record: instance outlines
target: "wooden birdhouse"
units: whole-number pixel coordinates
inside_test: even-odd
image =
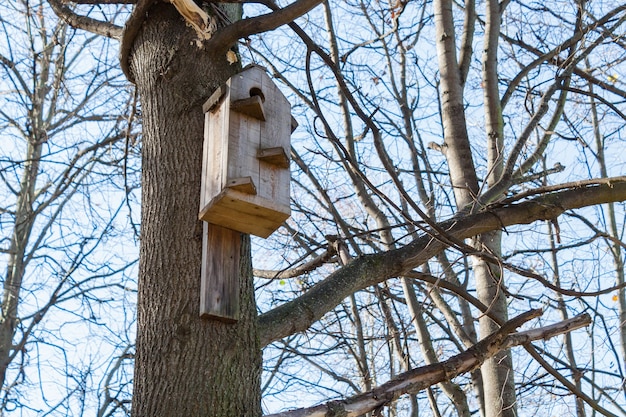
[[[262,67],[253,65],[247,67],[240,73],[229,79],[204,105],[205,121],[204,154],[200,219],[212,224],[265,238],[272,234],[290,215],[290,177],[289,162],[292,121],[290,104]]]
[[[291,115],[291,105],[272,81],[263,68],[258,66],[248,66],[240,73],[232,77],[210,97],[204,105],[205,121],[203,166],[199,218],[205,222],[203,230],[203,256],[201,274],[200,317],[232,322],[239,319],[239,259],[242,233],[253,234],[265,238],[272,234],[290,215],[290,176],[289,163],[291,131],[297,126]]]

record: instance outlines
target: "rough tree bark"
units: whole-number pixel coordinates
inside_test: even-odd
[[[216,88],[238,70],[237,65],[230,65],[226,60],[227,45],[219,50],[198,49],[195,34],[170,4],[158,3],[152,7],[135,40],[130,56],[130,67],[141,96],[143,119],[142,233],[141,237],[138,306],[137,356],[134,381],[133,416],[260,416],[260,382],[261,358],[252,281],[249,238],[242,237],[240,306],[241,318],[235,325],[199,319],[199,297],[202,248],[202,224],[197,219],[199,200],[203,128],[202,104]]]

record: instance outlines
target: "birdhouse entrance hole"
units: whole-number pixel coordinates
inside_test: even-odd
[[[261,89],[257,87],[254,87],[249,90],[249,97],[236,100],[231,102],[230,108],[235,111],[262,121],[266,121],[265,109],[264,108],[265,97]]]
[[[259,96],[260,97],[262,102],[265,102],[265,97],[262,92],[261,89],[254,87],[250,89],[250,97],[257,96]]]

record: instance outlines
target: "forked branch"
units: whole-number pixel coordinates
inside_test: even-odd
[[[279,306],[261,315],[259,320],[261,343],[263,347],[274,341],[305,330],[340,303],[344,298],[355,292],[391,278],[404,275],[426,262],[447,247],[444,239],[437,239],[436,232],[432,231],[418,237],[408,245],[397,249],[358,257],[349,264],[337,270],[296,299]],[[462,215],[438,224],[438,229],[444,230],[447,235],[456,239],[462,239],[516,224],[528,224],[540,220],[548,220],[556,218],[568,210],[616,201],[626,201],[626,177],[617,177],[604,180],[599,180],[594,184],[586,184],[555,192],[548,192],[526,202],[489,207],[482,212],[470,215]]]
[[[543,340],[584,327],[591,322],[590,316],[585,314],[545,327],[516,333],[515,329],[532,319],[542,315],[542,310],[531,310],[505,323],[499,330],[467,350],[443,362],[417,368],[404,373],[382,385],[368,392],[343,400],[330,402],[312,407],[298,409],[266,416],[266,417],[355,417],[383,407],[405,394],[415,394],[437,383],[451,379],[461,374],[469,372],[479,367],[485,361],[501,351],[515,346],[526,345],[533,341]]]
[[[279,9],[272,0],[259,0],[258,2],[273,10],[272,12],[232,23],[214,32],[214,22],[207,20],[208,16],[190,0],[175,0],[173,2],[186,20],[196,31],[202,35],[200,40],[207,40],[203,47],[214,52],[227,51],[238,39],[275,29],[294,20],[308,12],[321,3],[322,0],[297,0],[285,7]],[[128,59],[132,45],[142,25],[148,10],[158,0],[138,0],[137,4],[127,22],[121,39],[120,54],[121,69],[132,83],[133,79],[130,71]],[[247,1],[230,1],[227,3],[244,3]]]

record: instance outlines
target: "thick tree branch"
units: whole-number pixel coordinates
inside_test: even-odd
[[[267,279],[276,279],[293,278],[301,276],[314,270],[329,262],[336,254],[336,252],[332,250],[326,250],[324,253],[305,263],[296,267],[284,270],[270,270],[254,269],[253,273],[255,277]]]
[[[56,15],[72,27],[84,30],[113,39],[121,39],[122,35],[122,28],[114,24],[90,18],[86,16],[81,16],[75,13],[60,0],[48,0],[49,3]]]
[[[260,0],[256,3],[262,4],[275,11],[266,14],[238,21],[218,30],[204,44],[203,49],[218,53],[227,51],[238,39],[275,29],[294,20],[308,12],[321,3],[322,0],[298,0],[283,8],[279,8],[270,0]],[[128,59],[134,40],[142,25],[148,10],[158,0],[138,0],[135,8],[126,23],[121,41],[120,52],[120,61],[122,70],[130,81],[135,82],[130,70]],[[230,3],[245,3],[249,1],[226,1]]]
[[[101,5],[106,4],[104,5],[115,4],[136,4],[138,0],[61,0],[61,3],[66,4],[70,4],[93,5]]]
[[[532,310],[507,322],[499,330],[467,350],[443,362],[414,369],[403,374],[371,391],[340,401],[334,401],[312,407],[294,410],[266,416],[267,417],[345,417],[358,416],[385,406],[404,394],[414,394],[439,382],[449,380],[463,373],[469,372],[477,368],[486,360],[505,349],[543,339],[548,339],[557,335],[572,331],[587,325],[592,321],[589,315],[585,314],[542,328],[517,333],[513,333],[515,329],[531,319],[541,315],[541,310]]]
[[[207,44],[207,48],[213,48],[228,47],[239,39],[255,34],[273,30],[283,25],[291,22],[301,16],[307,13],[321,3],[323,0],[298,0],[283,8],[276,8],[273,2],[267,1],[259,2],[275,10],[270,13],[238,21],[218,31]]]
[[[260,329],[262,346],[290,335],[305,330],[352,293],[390,278],[399,276],[426,262],[447,247],[443,241],[426,233],[402,248],[360,257],[330,275],[299,298],[275,308],[260,316]],[[529,224],[536,221],[554,219],[565,211],[594,205],[626,200],[626,177],[617,177],[561,191],[542,195],[526,202],[489,208],[479,213],[450,219],[439,224],[439,228],[455,239],[462,239],[516,224]]]
[[[157,0],[138,0],[137,3],[125,24],[122,36],[120,42],[120,65],[123,72],[126,76],[128,80],[134,83],[134,78],[130,70],[129,55],[136,36],[141,28],[148,11],[150,8]]]

